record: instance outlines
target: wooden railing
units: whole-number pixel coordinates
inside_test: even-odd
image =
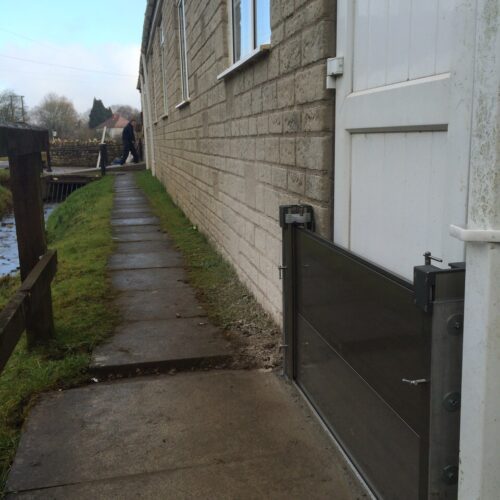
[[[57,264],[57,255],[55,250],[47,250],[40,177],[42,170],[42,151],[49,153],[49,138],[47,130],[20,124],[10,124],[0,123],[0,156],[7,155],[9,159],[10,177],[10,185],[12,193],[20,264],[21,287],[0,314],[0,372],[5,366],[23,331],[27,333],[28,347],[46,343],[54,336],[54,327],[51,292],[51,282],[56,272]]]

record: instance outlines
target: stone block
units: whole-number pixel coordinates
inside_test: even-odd
[[[286,189],[287,185],[287,171],[285,168],[277,167],[273,167],[272,170],[272,182],[273,186],[283,189]]]
[[[283,114],[283,132],[286,134],[295,133],[299,132],[300,128],[300,111],[284,111]]]
[[[266,161],[273,163],[279,163],[279,139],[277,136],[276,138],[272,137],[267,137],[265,140],[265,157]]]
[[[329,177],[325,175],[313,175],[307,172],[306,178],[306,182],[305,193],[306,197],[310,199],[324,202],[328,202],[330,198],[330,194],[331,188],[332,183]]]
[[[290,165],[295,166],[295,138],[288,138],[280,137],[280,163],[286,165]]]
[[[331,104],[320,104],[322,105],[303,109],[301,114],[302,118],[302,130],[305,132],[314,132],[333,131],[334,114],[333,105]]]
[[[278,107],[281,108],[286,107],[293,106],[295,101],[295,78],[293,74],[292,75],[285,77],[279,79],[277,83],[277,87]]]
[[[289,72],[298,68],[301,64],[301,38],[300,34],[292,39],[287,40],[281,45],[280,50],[280,74],[285,74]]]
[[[295,99],[297,104],[311,103],[315,101],[325,99],[329,97],[329,95],[325,85],[326,71],[326,64],[323,62],[301,71],[296,74]]]
[[[295,193],[303,195],[305,191],[305,176],[304,172],[297,171],[293,170],[288,170],[288,190]]]
[[[281,113],[280,112],[276,112],[269,115],[269,133],[274,134],[281,134],[283,130],[282,117]]]
[[[306,29],[302,33],[302,64],[306,65],[321,59],[325,59],[333,53],[333,37],[332,39],[333,27],[331,21],[322,21]]]
[[[327,171],[331,168],[332,156],[332,145],[333,137],[330,136],[314,137],[307,136],[298,138],[296,144],[296,166],[321,171]]]
[[[277,89],[276,82],[273,81],[263,86],[262,93],[262,109],[265,111],[273,110],[277,108]]]

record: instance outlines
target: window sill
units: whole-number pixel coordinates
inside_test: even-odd
[[[222,80],[230,76],[241,69],[270,51],[271,45],[269,44],[263,44],[258,47],[246,56],[233,64],[217,76],[217,80]]]
[[[175,106],[176,109],[180,109],[185,107],[186,106],[190,103],[190,99],[189,98],[184,100]]]

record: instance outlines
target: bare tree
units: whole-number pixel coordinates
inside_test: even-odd
[[[0,121],[11,122],[24,122],[27,115],[27,109],[24,103],[23,97],[18,95],[12,90],[7,89],[0,92]]]
[[[77,133],[79,126],[79,117],[72,102],[67,98],[63,96],[59,96],[53,93],[50,93],[45,96],[40,105],[35,108],[32,113],[33,119],[37,124],[46,128],[52,132],[56,131],[59,138],[73,138]]]
[[[129,105],[117,104],[111,106],[113,113],[117,113],[119,114],[128,120],[135,118],[137,119],[140,113],[138,109],[133,107]]]

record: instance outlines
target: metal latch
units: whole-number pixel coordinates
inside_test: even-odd
[[[314,216],[313,207],[309,205],[282,205],[280,208],[280,226],[283,228],[289,225],[298,225],[310,230],[314,231]]]
[[[327,58],[327,65],[326,88],[329,89],[335,89],[336,87],[335,81],[335,77],[343,74],[344,68],[344,57],[337,57],[333,58]]]
[[[310,212],[306,212],[301,214],[299,213],[289,213],[285,214],[285,223],[288,224],[306,224],[310,223],[312,219],[311,214]]]
[[[402,382],[413,386],[417,386],[423,384],[429,383],[431,381],[427,379],[408,379],[404,378],[403,377]]]

